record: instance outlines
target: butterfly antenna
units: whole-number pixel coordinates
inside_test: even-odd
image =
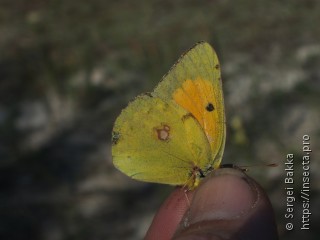
[[[232,168],[239,169],[245,172],[249,171],[249,168],[254,167],[276,167],[279,165],[275,163],[261,163],[261,164],[245,165],[240,166],[232,164],[223,164],[219,167],[222,168]]]
[[[238,167],[244,170],[242,171],[249,171],[249,168],[256,167],[276,167],[279,165],[275,163],[260,163],[262,164],[257,164],[245,166],[240,166]]]

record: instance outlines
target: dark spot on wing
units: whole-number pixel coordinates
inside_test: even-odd
[[[153,97],[152,94],[153,93],[148,92],[142,94],[149,97]]]
[[[170,126],[167,124],[163,123],[162,122],[160,127],[155,127],[154,129],[156,133],[157,138],[162,141],[169,141],[170,139]]]
[[[206,107],[206,110],[210,112],[211,112],[215,109],[212,103],[209,102]]]
[[[120,133],[118,132],[112,132],[112,145],[116,145],[119,141],[120,137]]]
[[[193,114],[189,112],[189,113],[186,114],[182,116],[181,120],[184,122],[185,120],[191,117],[194,118]]]

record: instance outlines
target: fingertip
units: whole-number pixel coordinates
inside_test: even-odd
[[[161,240],[166,239],[171,239],[183,217],[190,206],[190,201],[192,200],[193,192],[185,192],[181,187],[177,187],[170,195],[161,206],[154,218],[150,226],[146,235],[145,239],[150,239],[154,240],[161,239]]]
[[[234,237],[244,237],[244,239],[277,239],[277,234],[274,216],[271,204],[267,196],[259,185],[240,170],[227,168],[228,169],[219,169],[212,172],[200,185],[194,194],[193,200],[190,207],[190,211],[185,215],[179,228],[175,236],[179,239],[187,239],[197,236],[201,239],[210,239],[208,237],[219,239],[234,239]]]
[[[224,219],[226,220],[238,218],[243,214],[249,211],[249,210],[256,202],[258,198],[258,194],[255,185],[248,180],[243,172],[228,168],[214,171],[203,182],[196,191],[190,208],[189,219],[190,224],[201,221],[208,220],[219,220]]]

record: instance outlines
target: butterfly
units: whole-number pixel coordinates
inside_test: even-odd
[[[115,122],[112,133],[112,154],[114,166],[130,177],[141,181],[183,186],[189,190],[193,190],[208,173],[214,169],[219,168],[223,156],[226,134],[224,103],[219,60],[214,49],[207,42],[199,42],[184,54],[180,58],[173,66],[156,87],[153,92],[141,94],[132,101],[121,113]]]

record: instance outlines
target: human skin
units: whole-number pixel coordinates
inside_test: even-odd
[[[223,168],[212,171],[194,191],[186,191],[181,188],[176,188],[161,206],[152,223],[146,235],[145,239],[149,240],[184,239],[218,240],[227,239],[261,239],[276,240],[278,237],[273,209],[266,194],[260,185],[241,170],[233,168]]]

